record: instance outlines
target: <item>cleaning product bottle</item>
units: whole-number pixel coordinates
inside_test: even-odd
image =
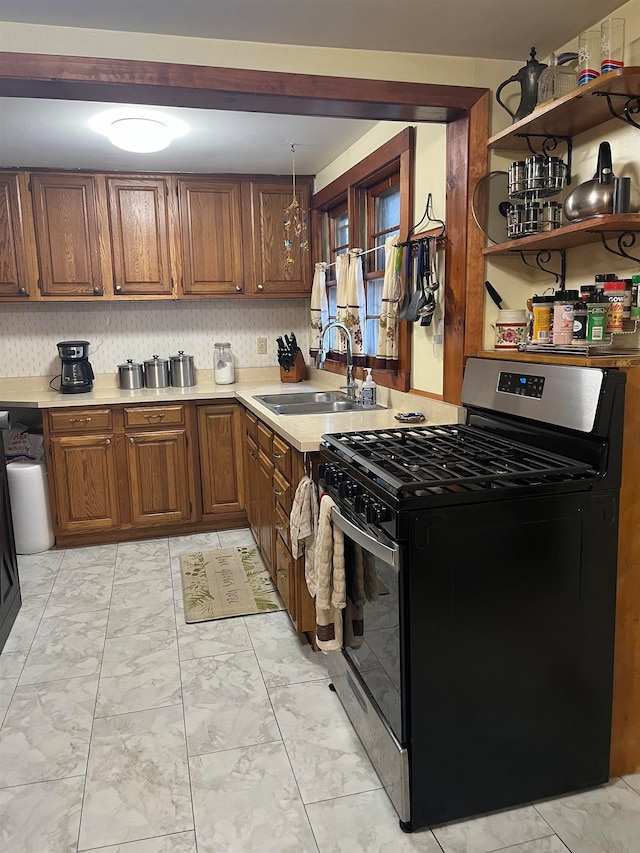
[[[361,389],[361,402],[363,407],[370,407],[376,404],[377,387],[371,376],[371,368],[366,368],[367,375]]]

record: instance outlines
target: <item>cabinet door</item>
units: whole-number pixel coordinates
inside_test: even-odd
[[[131,521],[134,526],[146,526],[156,524],[176,524],[190,521],[192,513],[189,484],[191,480],[188,462],[186,430],[164,430],[162,431],[126,434],[126,443],[131,505]]]
[[[258,502],[259,500],[259,479],[258,446],[249,435],[245,435],[245,491],[246,511],[252,534],[260,547],[260,533],[259,510]]]
[[[57,508],[57,525],[61,533],[90,533],[118,528],[120,517],[118,501],[116,459],[113,437],[105,435],[89,436],[64,436],[50,439],[53,485],[55,496],[54,504]]]
[[[275,581],[274,539],[275,525],[275,498],[273,490],[273,476],[274,466],[272,461],[260,450],[258,454],[258,500],[259,538],[263,559],[272,577]]]
[[[244,510],[242,424],[241,410],[235,405],[222,405],[220,406],[199,406],[197,411],[203,515]]]
[[[298,238],[293,237],[292,256],[294,263],[286,263],[284,242],[285,236],[283,221],[285,211],[292,201],[292,186],[281,182],[251,183],[251,191],[253,260],[255,273],[252,292],[274,296],[292,295],[305,296],[310,294],[311,284],[311,270],[310,251],[301,249]],[[297,188],[298,199],[304,211],[303,215],[309,220],[310,193],[308,184],[301,183]],[[307,222],[307,239],[310,232],[310,222]]]
[[[296,623],[295,604],[294,564],[293,558],[280,537],[277,535],[275,545],[276,567],[276,585],[280,596],[294,624]]]
[[[108,233],[100,213],[96,178],[90,175],[60,174],[32,174],[31,179],[41,291],[43,296],[100,296],[104,293],[105,277],[102,257],[108,240]]]
[[[35,286],[35,275],[36,267],[33,261],[33,239],[28,241],[25,232],[25,213],[22,209],[20,180],[17,174],[0,172],[0,297],[29,297],[31,289]]]
[[[182,292],[188,295],[209,294],[234,294],[243,292],[244,280],[240,191],[240,183],[193,179],[178,179],[183,275]]]
[[[173,281],[171,269],[168,202],[169,184],[164,178],[122,177],[107,177],[107,183],[111,231],[115,294],[124,295],[173,295]]]

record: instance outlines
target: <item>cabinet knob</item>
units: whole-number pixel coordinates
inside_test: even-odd
[[[258,284],[257,286],[257,290],[260,291],[262,291],[264,289],[264,285],[262,284]]]
[[[109,438],[107,438],[105,442],[107,446],[111,444],[111,439]]]
[[[26,288],[24,287],[19,287],[18,290],[18,295],[24,296],[29,294]]]
[[[116,285],[114,289],[116,293],[120,293],[122,290],[122,286],[120,285]]]
[[[129,441],[132,445],[133,443],[134,445],[135,441],[133,437],[129,437]]]
[[[102,295],[103,291],[101,286],[96,285],[95,287],[94,285],[93,291],[94,295]]]
[[[242,286],[237,284],[235,288],[237,292],[242,292]]]

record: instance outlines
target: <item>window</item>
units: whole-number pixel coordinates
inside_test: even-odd
[[[410,332],[406,323],[401,323],[398,332],[398,364],[395,370],[382,369],[376,362],[376,355],[385,261],[384,244],[388,237],[406,235],[410,228],[413,209],[413,168],[414,128],[407,128],[315,195],[313,200],[314,216],[319,217],[315,233],[323,235],[322,246],[315,260],[333,263],[338,255],[356,247],[374,250],[362,257],[366,299],[366,317],[363,323],[365,358],[360,358],[360,365],[376,368],[376,382],[402,390],[408,390],[410,383]],[[331,267],[327,274],[327,290],[330,320],[336,318],[336,287],[335,276]],[[330,353],[326,365],[329,370],[344,371],[338,353]],[[335,337],[330,332],[329,348],[333,348]]]
[[[363,237],[363,245],[372,250],[364,259],[364,273],[366,300],[365,348],[368,358],[367,364],[372,367],[376,353],[385,268],[385,256],[384,245],[389,236],[400,236],[400,196],[399,173],[396,174],[368,189],[365,196],[367,232]]]

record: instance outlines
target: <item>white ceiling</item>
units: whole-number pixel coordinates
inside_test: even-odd
[[[173,141],[167,150],[151,154],[132,154],[116,148],[103,136],[90,129],[89,120],[98,113],[113,109],[114,105],[89,102],[2,98],[0,102],[0,167],[44,167],[64,169],[131,170],[158,171],[289,174],[292,168],[291,143],[295,148],[295,167],[298,174],[316,174],[372,127],[375,122],[322,118],[164,107],[147,107],[144,111],[178,117],[190,126],[188,134]]]
[[[518,60],[527,58],[531,45],[536,45],[540,58],[571,40],[622,4],[622,0],[0,0],[0,20],[136,32],[145,32],[284,44],[309,45]]]
[[[523,65],[534,43],[540,59],[619,6],[621,0],[0,0],[0,20],[137,32],[149,32],[225,39],[521,60]],[[0,167],[37,167],[161,171],[289,173],[291,169],[290,143],[295,143],[296,172],[315,175],[370,128],[372,122],[310,117],[291,117],[163,107],[163,112],[175,115],[190,124],[190,134],[176,140],[164,152],[142,155],[123,152],[89,129],[88,120],[99,110],[113,108],[113,104],[0,98]]]

